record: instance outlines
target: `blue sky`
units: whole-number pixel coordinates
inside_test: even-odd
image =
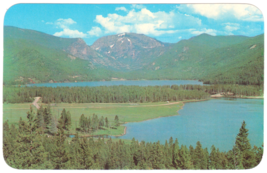
[[[264,33],[264,27],[262,12],[252,5],[240,4],[170,4],[166,5],[160,4],[112,4],[107,5],[103,4],[88,4],[84,5],[80,4],[75,5],[71,4],[18,4],[11,7],[6,13],[4,21],[4,26],[15,26],[20,28],[37,30],[42,32],[60,37],[73,38],[83,38],[89,46],[99,38],[103,36],[126,32],[141,33],[157,39],[163,42],[175,43],[183,39],[187,39],[202,33],[206,33],[212,35],[238,35],[255,36]]]

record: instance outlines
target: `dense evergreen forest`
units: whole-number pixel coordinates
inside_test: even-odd
[[[87,87],[59,87],[55,88],[49,87],[4,87],[4,94],[3,101],[7,103],[15,103],[32,102],[35,97],[42,97],[42,103],[59,103],[63,102],[68,103],[123,103],[134,102],[134,103],[171,101],[179,101],[191,99],[204,99],[209,98],[210,94],[220,93],[224,92],[224,95],[241,96],[239,95],[248,96],[257,96],[262,95],[262,87],[253,85],[203,85],[205,86],[197,85],[174,85],[170,86],[109,86]]]
[[[31,108],[27,115],[27,121],[20,120],[18,128],[13,124],[11,125],[6,121],[3,126],[3,146],[4,158],[9,166],[20,169],[247,169],[252,168],[260,163],[263,153],[263,147],[251,147],[248,137],[248,131],[244,120],[237,136],[233,149],[226,152],[222,152],[214,146],[211,147],[209,153],[207,148],[203,148],[200,142],[198,141],[195,148],[191,145],[188,147],[183,145],[179,145],[178,139],[171,138],[163,145],[158,142],[154,143],[141,141],[141,143],[133,138],[131,144],[127,144],[123,141],[114,142],[112,139],[106,140],[99,138],[99,139],[80,137],[77,133],[73,139],[67,138],[67,133],[70,123],[69,113],[63,110],[60,117],[56,122],[49,114],[49,106],[38,112],[36,116]],[[80,124],[83,128],[84,117],[83,114],[80,119]],[[46,123],[46,127],[42,126]],[[45,129],[51,129],[48,131]]]

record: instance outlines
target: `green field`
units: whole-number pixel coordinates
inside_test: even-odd
[[[128,122],[136,122],[143,121],[155,118],[177,115],[177,111],[181,109],[183,105],[183,102],[172,102],[168,103],[164,102],[158,102],[156,103],[143,103],[139,104],[131,103],[92,103],[74,104],[62,103],[51,106],[53,116],[60,117],[61,112],[64,108],[71,113],[71,118],[72,124],[71,129],[69,133],[71,134],[75,133],[75,128],[79,127],[79,119],[82,113],[87,117],[96,114],[99,118],[102,116],[107,117],[112,127],[115,115],[118,115],[121,124]],[[25,121],[27,118],[27,112],[31,104],[32,103],[26,104],[3,104],[3,121],[8,120],[10,124],[14,124],[17,125],[21,116]],[[124,126],[120,126],[116,129],[99,130],[92,135],[101,135],[105,134],[110,135],[120,135],[124,133]],[[37,109],[33,106],[35,113]],[[86,135],[81,133],[80,133],[80,135]]]

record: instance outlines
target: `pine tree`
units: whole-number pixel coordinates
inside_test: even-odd
[[[4,158],[6,161],[8,157],[11,153],[10,152],[12,151],[11,146],[11,144],[9,140],[8,140],[10,135],[9,134],[9,127],[8,120],[4,122],[3,127],[3,152]]]
[[[233,161],[234,169],[244,169],[242,162],[243,162],[243,156],[239,148],[235,145],[232,150],[233,152],[232,151],[233,155]]]
[[[32,145],[31,151],[33,163],[31,165],[30,169],[38,169],[45,168],[52,169],[52,164],[51,166],[47,160],[49,154],[45,149],[43,145],[44,135],[43,130],[39,128],[39,129],[36,130],[35,137],[33,140]]]
[[[14,156],[14,151],[17,147],[16,138],[18,136],[13,134],[17,134],[17,130],[13,124],[10,129],[8,122],[9,121],[5,121],[4,125],[3,126],[3,155],[5,160],[8,165],[13,166]]]
[[[114,123],[116,127],[119,126],[119,119],[117,115],[116,114],[114,121]]]
[[[109,128],[109,122],[107,116],[105,119],[105,127],[108,128]]]
[[[92,121],[92,128],[94,131],[98,130],[99,124],[99,120],[97,115],[95,114],[93,114]]]
[[[263,154],[263,149],[261,147],[257,148],[256,146],[255,150],[255,154],[256,156],[255,157],[256,161],[256,165],[257,165],[261,162]]]
[[[46,128],[49,130],[51,122],[52,116],[50,106],[50,104],[48,104],[47,108],[44,108],[44,114],[43,112],[44,119],[45,125],[46,123]]]
[[[181,164],[180,161],[181,163],[179,152],[179,144],[177,139],[177,137],[173,146],[173,157],[172,162],[173,166],[177,169],[179,169],[179,165]]]
[[[209,163],[209,169],[216,169],[216,162],[218,155],[217,157],[217,152],[215,146],[213,145],[212,144],[211,151],[209,158],[210,162]]]
[[[38,125],[37,124],[37,120],[34,115],[32,108],[30,106],[30,110],[27,114],[27,118],[29,120],[26,122],[22,121],[20,124],[20,130],[18,136],[17,142],[18,144],[15,150],[15,157],[14,164],[17,168],[30,169],[34,169],[40,167],[40,165],[44,164],[45,160],[47,157],[47,151],[46,153],[42,144],[43,135],[42,129],[37,129]]]
[[[84,131],[85,127],[85,118],[83,113],[80,117],[79,121],[79,125],[82,130]]]
[[[224,169],[235,169],[234,164],[233,150],[229,150],[226,154],[225,156],[227,161],[227,165],[225,165]]]
[[[87,139],[88,138],[81,138],[83,139],[79,140],[78,145],[79,143],[78,153],[77,153],[78,155],[77,160],[79,164],[79,169],[90,169],[90,168],[93,164],[94,162],[92,158],[93,156],[92,151],[89,145],[89,143]]]
[[[168,145],[169,147],[168,148],[167,155],[166,160],[167,158],[167,163],[168,161],[170,165],[174,167],[175,167],[173,162],[174,160],[174,155],[173,150],[174,148],[173,139],[174,138],[170,137]]]
[[[90,131],[92,124],[91,119],[92,118],[88,117],[87,124],[87,132],[91,132]]]
[[[37,117],[38,127],[44,130],[45,130],[46,126],[44,118],[44,111],[42,105],[37,111]]]
[[[58,132],[54,137],[54,144],[52,148],[52,152],[50,154],[53,165],[55,169],[67,169],[68,167],[69,159],[68,154],[66,150],[65,142],[66,136],[64,133],[63,126],[62,128],[62,123],[59,123],[57,127],[58,127]]]
[[[204,154],[203,163],[204,165],[202,169],[208,169],[209,156],[208,149],[206,148],[203,150]]]
[[[64,108],[61,113],[61,115],[59,119],[57,124],[57,128],[63,128],[61,129],[65,128],[65,126],[66,112]]]
[[[49,131],[51,134],[56,134],[57,132],[57,121],[55,117],[51,117],[51,119]]]
[[[69,111],[67,113],[65,109],[65,108],[64,108],[61,113],[61,116],[58,122],[63,129],[68,130],[70,129],[71,125],[71,115]]]
[[[189,152],[190,151],[186,148],[187,147],[182,145],[179,153],[180,159],[181,160],[179,166],[181,169],[192,169],[193,167],[193,162],[192,164],[191,160]]]
[[[164,155],[165,159],[164,157],[165,162],[165,166],[167,170],[168,169],[172,166],[172,158],[173,160],[172,155],[172,151],[169,150],[172,150],[172,145],[170,148],[168,143],[167,140],[165,140],[164,151]]]
[[[99,122],[99,127],[103,127],[104,125],[104,117],[102,115]]]
[[[68,150],[70,162],[69,161],[70,167],[70,169],[79,169],[79,167],[78,154],[79,156],[78,151],[80,149],[79,142],[79,137],[77,132],[74,137],[71,140],[68,146]]]
[[[71,115],[69,111],[67,111],[66,116],[65,125],[65,129],[68,130],[71,128]]]
[[[257,165],[256,164],[255,156],[252,150],[251,151],[251,147],[248,137],[248,129],[246,129],[246,124],[244,120],[242,124],[242,125],[236,138],[236,140],[235,144],[239,151],[242,156],[242,164],[245,169],[248,169],[253,167]]]
[[[153,145],[153,152],[151,158],[152,156],[152,165],[153,169],[165,169],[164,160],[163,147],[160,145],[159,140],[157,143]]]
[[[194,151],[193,163],[195,167],[195,169],[207,169],[207,163],[204,151],[202,148],[202,146],[198,140],[196,147]]]

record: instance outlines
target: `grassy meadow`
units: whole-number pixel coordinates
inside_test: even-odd
[[[123,124],[127,122],[136,122],[143,121],[155,118],[163,117],[168,116],[177,115],[177,111],[181,109],[184,103],[182,102],[172,102],[168,103],[164,102],[158,102],[156,103],[101,103],[85,103],[81,104],[75,103],[70,104],[68,103],[61,103],[51,106],[52,115],[59,118],[61,113],[64,108],[71,113],[71,123],[72,121],[71,129],[69,133],[71,134],[75,133],[75,128],[79,127],[79,119],[82,113],[87,117],[90,116],[91,118],[93,114],[97,114],[99,118],[102,116],[107,117],[112,127],[115,115],[118,115],[120,123]],[[31,103],[23,104],[3,104],[3,119],[4,121],[8,120],[10,124],[18,125],[20,117],[25,120],[27,119],[27,112],[29,110]],[[112,135],[120,135],[124,133],[124,126],[120,126],[116,129],[99,130],[92,135],[105,135],[103,134]],[[36,107],[32,106],[35,113],[37,112]],[[43,106],[47,106],[44,103]],[[81,133],[80,133],[82,135],[86,135]]]

